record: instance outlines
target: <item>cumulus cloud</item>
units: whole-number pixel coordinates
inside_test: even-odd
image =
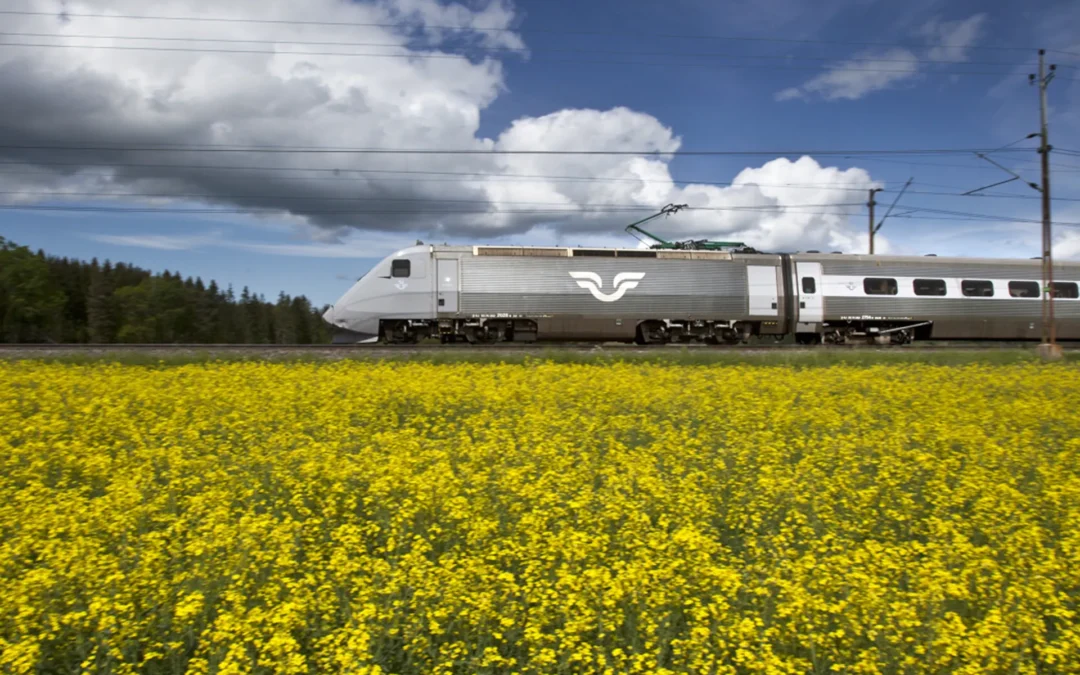
[[[420,234],[441,238],[497,239],[540,232],[596,238],[611,234],[646,211],[674,201],[698,208],[665,222],[665,232],[681,236],[736,237],[766,249],[831,248],[856,251],[861,245],[843,205],[873,182],[864,170],[827,168],[810,158],[776,160],[740,173],[731,187],[676,184],[667,164],[683,140],[654,116],[619,106],[604,110],[569,109],[521,118],[490,138],[479,135],[481,113],[507,89],[501,62],[477,47],[525,47],[512,28],[516,13],[507,1],[455,3],[438,0],[387,0],[362,2],[269,0],[258,5],[190,0],[163,0],[155,5],[155,14],[280,21],[284,23],[130,21],[77,15],[130,13],[131,3],[117,0],[71,0],[61,7],[47,0],[29,0],[30,9],[59,12],[55,18],[7,17],[6,29],[15,32],[56,32],[60,37],[48,40],[65,48],[0,49],[0,160],[20,172],[0,174],[7,190],[24,190],[18,204],[44,199],[35,193],[63,190],[72,202],[81,191],[108,195],[109,203],[199,204],[258,212],[261,217],[291,224],[314,243],[248,250],[279,254],[328,256],[335,245],[349,250],[349,232]],[[643,151],[635,155],[441,154],[138,152],[132,146],[166,147],[175,145],[316,148],[402,148],[485,151],[542,150]],[[841,97],[869,85],[837,80],[829,89]],[[154,37],[255,41],[250,43],[160,42]],[[79,145],[98,149],[45,151],[10,147]],[[142,237],[142,245],[179,246],[184,242]],[[165,45],[169,51],[142,51],[131,47]],[[312,42],[357,45],[311,47]]]

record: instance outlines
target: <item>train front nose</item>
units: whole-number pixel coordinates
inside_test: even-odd
[[[334,327],[332,342],[336,344],[351,344],[376,341],[378,336],[379,324],[378,318],[366,313],[355,311],[340,301],[322,314],[323,320]]]

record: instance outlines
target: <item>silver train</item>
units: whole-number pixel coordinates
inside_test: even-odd
[[[483,344],[507,341],[635,341],[640,344],[681,342],[740,343],[753,337],[794,338],[803,344],[861,341],[901,344],[917,339],[959,339],[1032,340],[1041,337],[1041,264],[1036,260],[877,256],[809,253],[789,254],[732,253],[719,251],[416,245],[384,259],[350,288],[323,317],[338,329],[338,342],[410,343],[427,338]],[[1054,267],[1054,305],[1059,339],[1080,339],[1080,263],[1057,263]]]

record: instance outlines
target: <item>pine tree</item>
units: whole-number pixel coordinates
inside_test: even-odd
[[[90,342],[101,344],[111,343],[115,340],[117,325],[116,311],[113,296],[114,289],[112,285],[112,266],[107,260],[103,267],[98,267],[95,260],[91,268],[87,305],[88,325],[88,338]]]
[[[325,324],[303,296],[292,298],[282,292],[274,305],[245,287],[238,301],[231,286],[224,294],[213,280],[205,287],[201,279],[184,278],[181,273],[165,270],[160,275],[126,264],[54,257],[0,240],[0,340],[14,341],[117,342],[232,342],[284,343],[329,341]]]
[[[294,318],[291,306],[292,301],[289,296],[282,291],[279,294],[278,300],[274,308],[274,312],[276,332],[275,342],[279,344],[293,344],[297,343],[297,327]]]

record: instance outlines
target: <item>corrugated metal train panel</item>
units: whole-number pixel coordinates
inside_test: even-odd
[[[620,258],[546,258],[486,257],[463,257],[461,312],[467,314],[513,313],[522,314],[573,314],[597,316],[641,316],[659,318],[743,318],[747,311],[747,288],[745,263],[720,260],[673,260]],[[614,284],[616,276],[638,273],[640,278],[622,278],[618,289]],[[592,278],[573,278],[571,272],[597,275],[599,284]]]
[[[885,262],[879,264],[856,260],[822,260],[824,274],[829,275],[880,277],[958,278],[971,279],[1006,278],[1017,280],[1041,280],[1041,271],[1038,264],[1031,265],[1023,261],[1010,263],[1006,261],[999,265],[962,263],[941,264],[927,261],[915,260],[909,263]],[[1080,269],[1071,269],[1055,270],[1055,279],[1080,281]]]
[[[825,320],[838,320],[842,317],[912,317],[920,319],[999,318],[1041,319],[1041,302],[1037,299],[992,298],[982,299],[952,299],[925,297],[915,298],[904,298],[885,296],[859,298],[825,296]],[[1080,301],[1059,299],[1054,302],[1055,314],[1058,318],[1080,318]]]

